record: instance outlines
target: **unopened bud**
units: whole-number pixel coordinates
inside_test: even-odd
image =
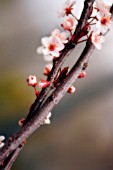
[[[25,118],[23,118],[20,120],[19,121],[18,123],[20,127],[22,127],[25,121]]]
[[[84,71],[82,71],[78,77],[79,79],[80,77],[80,79],[85,77],[86,76],[86,72]]]
[[[76,89],[74,86],[70,86],[70,87],[67,92],[70,93],[74,93]]]
[[[36,76],[32,76],[32,75],[28,77],[27,80],[28,85],[31,86],[35,87],[37,84],[37,80]]]

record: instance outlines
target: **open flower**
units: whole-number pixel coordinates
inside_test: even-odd
[[[71,13],[73,9],[74,4],[75,6],[76,1],[74,0],[66,0],[62,6],[58,9],[57,14],[58,12],[58,17],[64,17],[66,14],[66,16],[70,14],[71,14]]]
[[[45,66],[43,74],[47,76],[48,76],[52,69],[53,65],[53,64],[50,63]]]
[[[60,32],[60,30],[59,29],[55,29],[51,34],[53,36],[57,37],[63,44],[67,43],[70,36],[69,32],[64,31],[66,32]]]
[[[27,82],[29,86],[31,86],[35,87],[37,84],[37,80],[36,76],[34,76],[30,75],[27,79]]]
[[[110,15],[106,15],[102,16],[99,14],[97,15],[98,21],[96,25],[96,26],[102,34],[106,33],[110,27],[111,21],[111,16]]]
[[[101,47],[101,42],[102,44],[105,40],[104,37],[99,34],[101,33],[95,32],[97,33],[93,32],[91,36],[91,41],[94,45],[96,48],[100,50],[102,46]]]
[[[1,141],[5,140],[5,137],[4,136],[0,136],[0,147],[1,149],[4,145],[4,142]]]
[[[101,15],[106,15],[110,14],[109,11],[109,7],[101,0],[97,0],[95,1],[96,3],[96,7],[98,11],[99,11]]]
[[[49,113],[45,119],[44,122],[44,124],[50,124],[51,123],[50,119],[51,115],[51,112],[49,112]]]
[[[44,47],[43,52],[44,55],[51,55],[55,57],[59,57],[60,53],[58,53],[64,49],[64,45],[58,38],[54,36],[49,36],[51,37],[46,37],[42,38],[42,43]]]
[[[64,30],[72,31],[75,27],[77,23],[77,22],[73,16],[71,15],[69,15],[63,23],[63,24],[60,25],[62,26]]]

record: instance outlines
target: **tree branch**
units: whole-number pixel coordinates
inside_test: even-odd
[[[42,104],[44,101],[44,100],[47,96],[47,95],[51,89],[51,88],[53,85],[54,80],[58,72],[60,67],[61,67],[64,62],[68,57],[73,50],[76,46],[78,41],[82,36],[82,32],[84,29],[88,21],[88,19],[90,16],[92,8],[92,6],[94,2],[94,0],[85,0],[84,5],[83,11],[79,20],[77,27],[71,40],[66,44],[64,49],[61,53],[59,58],[55,60],[54,59],[53,66],[53,67],[49,76],[48,77],[47,81],[50,81],[51,82],[51,86],[49,86],[44,89],[43,88],[39,96],[40,97],[37,97],[35,101],[32,105],[30,110],[28,116],[26,117],[25,124],[33,117],[37,109],[39,109]]]
[[[9,139],[3,148],[0,154],[0,162],[1,162],[11,153],[26,139],[37,129],[42,125],[43,125],[44,121],[48,114],[53,108],[60,100],[65,94],[70,86],[71,86],[78,77],[78,76],[83,68],[84,64],[85,63],[87,62],[92,54],[95,48],[90,41],[91,40],[88,40],[86,46],[77,62],[73,67],[67,76],[60,85],[52,94],[46,101],[40,109],[32,119],[13,137],[10,137]]]

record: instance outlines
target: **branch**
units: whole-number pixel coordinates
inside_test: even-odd
[[[46,101],[40,109],[32,119],[13,137],[10,137],[6,144],[5,145],[2,149],[0,153],[0,162],[1,162],[7,158],[10,153],[11,153],[26,139],[37,129],[42,125],[43,125],[44,121],[48,114],[53,108],[61,99],[64,96],[68,89],[74,82],[78,77],[78,76],[83,68],[84,64],[91,56],[95,48],[90,41],[91,40],[88,40],[86,46],[77,62],[76,63],[71,70],[68,75],[63,81],[60,85],[52,94]]]
[[[28,124],[23,127],[21,131],[16,134],[14,138],[10,138],[1,152],[0,161],[4,160],[7,156],[11,154],[11,156],[12,156],[8,165],[6,168],[10,168],[5,170],[9,170],[11,167],[11,166],[16,158],[20,151],[19,147],[18,149],[17,147],[27,138],[39,127],[44,124],[43,123],[46,116],[47,116],[49,111],[57,104],[67,91],[70,86],[77,78],[84,66],[84,64],[88,62],[95,48],[90,41],[90,38],[87,42],[86,46],[80,57],[77,62],[71,70],[68,75],[63,81],[60,85],[46,101],[40,110],[39,112],[38,110],[40,106],[40,102],[39,105],[36,109],[35,107],[36,115],[32,118],[34,119],[30,120]],[[113,15],[113,7],[112,5],[111,12]],[[81,33],[79,29],[79,35],[78,33],[79,37]],[[65,58],[65,56],[71,49],[64,55]],[[75,42],[78,39],[75,39],[74,44]],[[73,49],[75,47],[71,48]],[[73,43],[71,44],[73,45]],[[62,64],[62,61],[61,62]],[[51,76],[50,77],[51,79]],[[54,79],[53,80],[54,82]],[[43,102],[43,99],[42,100]]]
[[[86,25],[92,9],[92,6],[94,2],[94,0],[85,0],[84,4],[84,8],[78,23],[78,25],[71,40],[66,44],[64,49],[61,53],[59,58],[55,60],[54,59],[53,66],[53,67],[49,76],[48,77],[47,81],[50,81],[51,82],[51,86],[46,87],[48,88],[42,89],[42,90],[39,96],[40,97],[37,97],[35,101],[32,105],[28,115],[26,119],[25,124],[33,117],[37,109],[39,109],[47,95],[53,86],[53,83],[56,76],[58,72],[60,67],[61,67],[64,62],[68,57],[73,50],[76,46],[78,41],[81,37],[82,36],[81,34],[84,29]]]

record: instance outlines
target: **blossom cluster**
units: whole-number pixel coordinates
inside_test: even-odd
[[[66,17],[64,21],[61,25],[64,30],[62,33],[59,29],[54,29],[49,37],[43,37],[41,41],[42,45],[43,46],[38,47],[37,52],[44,55],[44,59],[47,61],[51,61],[55,58],[60,56],[61,51],[65,48],[65,44],[69,41],[73,32],[74,31],[77,24],[77,20],[76,17],[74,17],[72,13],[74,6],[76,3],[76,1],[75,0],[71,1],[72,0],[68,0],[60,7],[62,8],[58,9],[58,17]]]
[[[91,37],[91,41],[95,46],[96,47],[99,49],[101,49],[102,45],[101,47],[101,42],[102,44],[105,40],[106,39],[102,36],[110,29],[111,23],[111,13],[109,11],[109,6],[108,6],[105,4],[104,3],[102,0],[96,0],[93,6],[94,9],[92,10],[94,11],[93,14],[93,18],[96,19],[96,28],[97,28],[96,32],[93,32]]]
[[[50,36],[43,37],[41,40],[42,45],[37,48],[37,53],[43,55],[45,60],[50,63],[46,64],[46,65],[44,69],[43,74],[48,77],[52,69],[54,69],[53,66],[52,62],[58,58],[59,58],[63,51],[66,47],[66,44],[70,42],[71,40],[74,41],[74,33],[77,25],[79,21],[75,15],[73,14],[74,8],[76,4],[76,0],[66,0],[63,4],[58,10],[57,12],[59,18],[64,17],[64,21],[62,22],[61,27],[63,28],[63,32],[56,28],[52,31],[50,35]],[[87,40],[90,36],[90,40],[94,46],[98,49],[101,49],[101,45],[105,40],[104,36],[110,28],[111,22],[111,15],[109,6],[106,4],[101,0],[95,0],[94,4],[93,5],[93,9],[85,27],[82,31],[80,37],[76,40],[78,44],[79,43]],[[36,96],[39,96],[40,92],[36,89],[37,84],[39,88],[45,88],[51,84],[49,81],[41,79],[38,81],[36,76],[34,75],[30,75],[27,79],[27,81],[28,85],[33,87],[35,91]],[[66,66],[58,75],[58,76],[54,82],[54,86],[58,86],[62,80],[62,76],[64,78],[68,73],[68,69]],[[77,90],[76,89],[72,84],[68,90],[67,92],[69,93],[73,93]],[[83,70],[78,77],[80,79],[85,77],[87,73]],[[50,122],[49,117],[50,119],[51,113],[49,113],[47,118],[45,119],[45,123],[49,124]],[[19,121],[20,127],[23,122],[23,118],[20,122]],[[83,39],[86,35],[86,40],[83,40]],[[96,27],[96,31],[94,26],[93,25],[97,26]],[[82,39],[82,40],[81,42],[80,39]]]

